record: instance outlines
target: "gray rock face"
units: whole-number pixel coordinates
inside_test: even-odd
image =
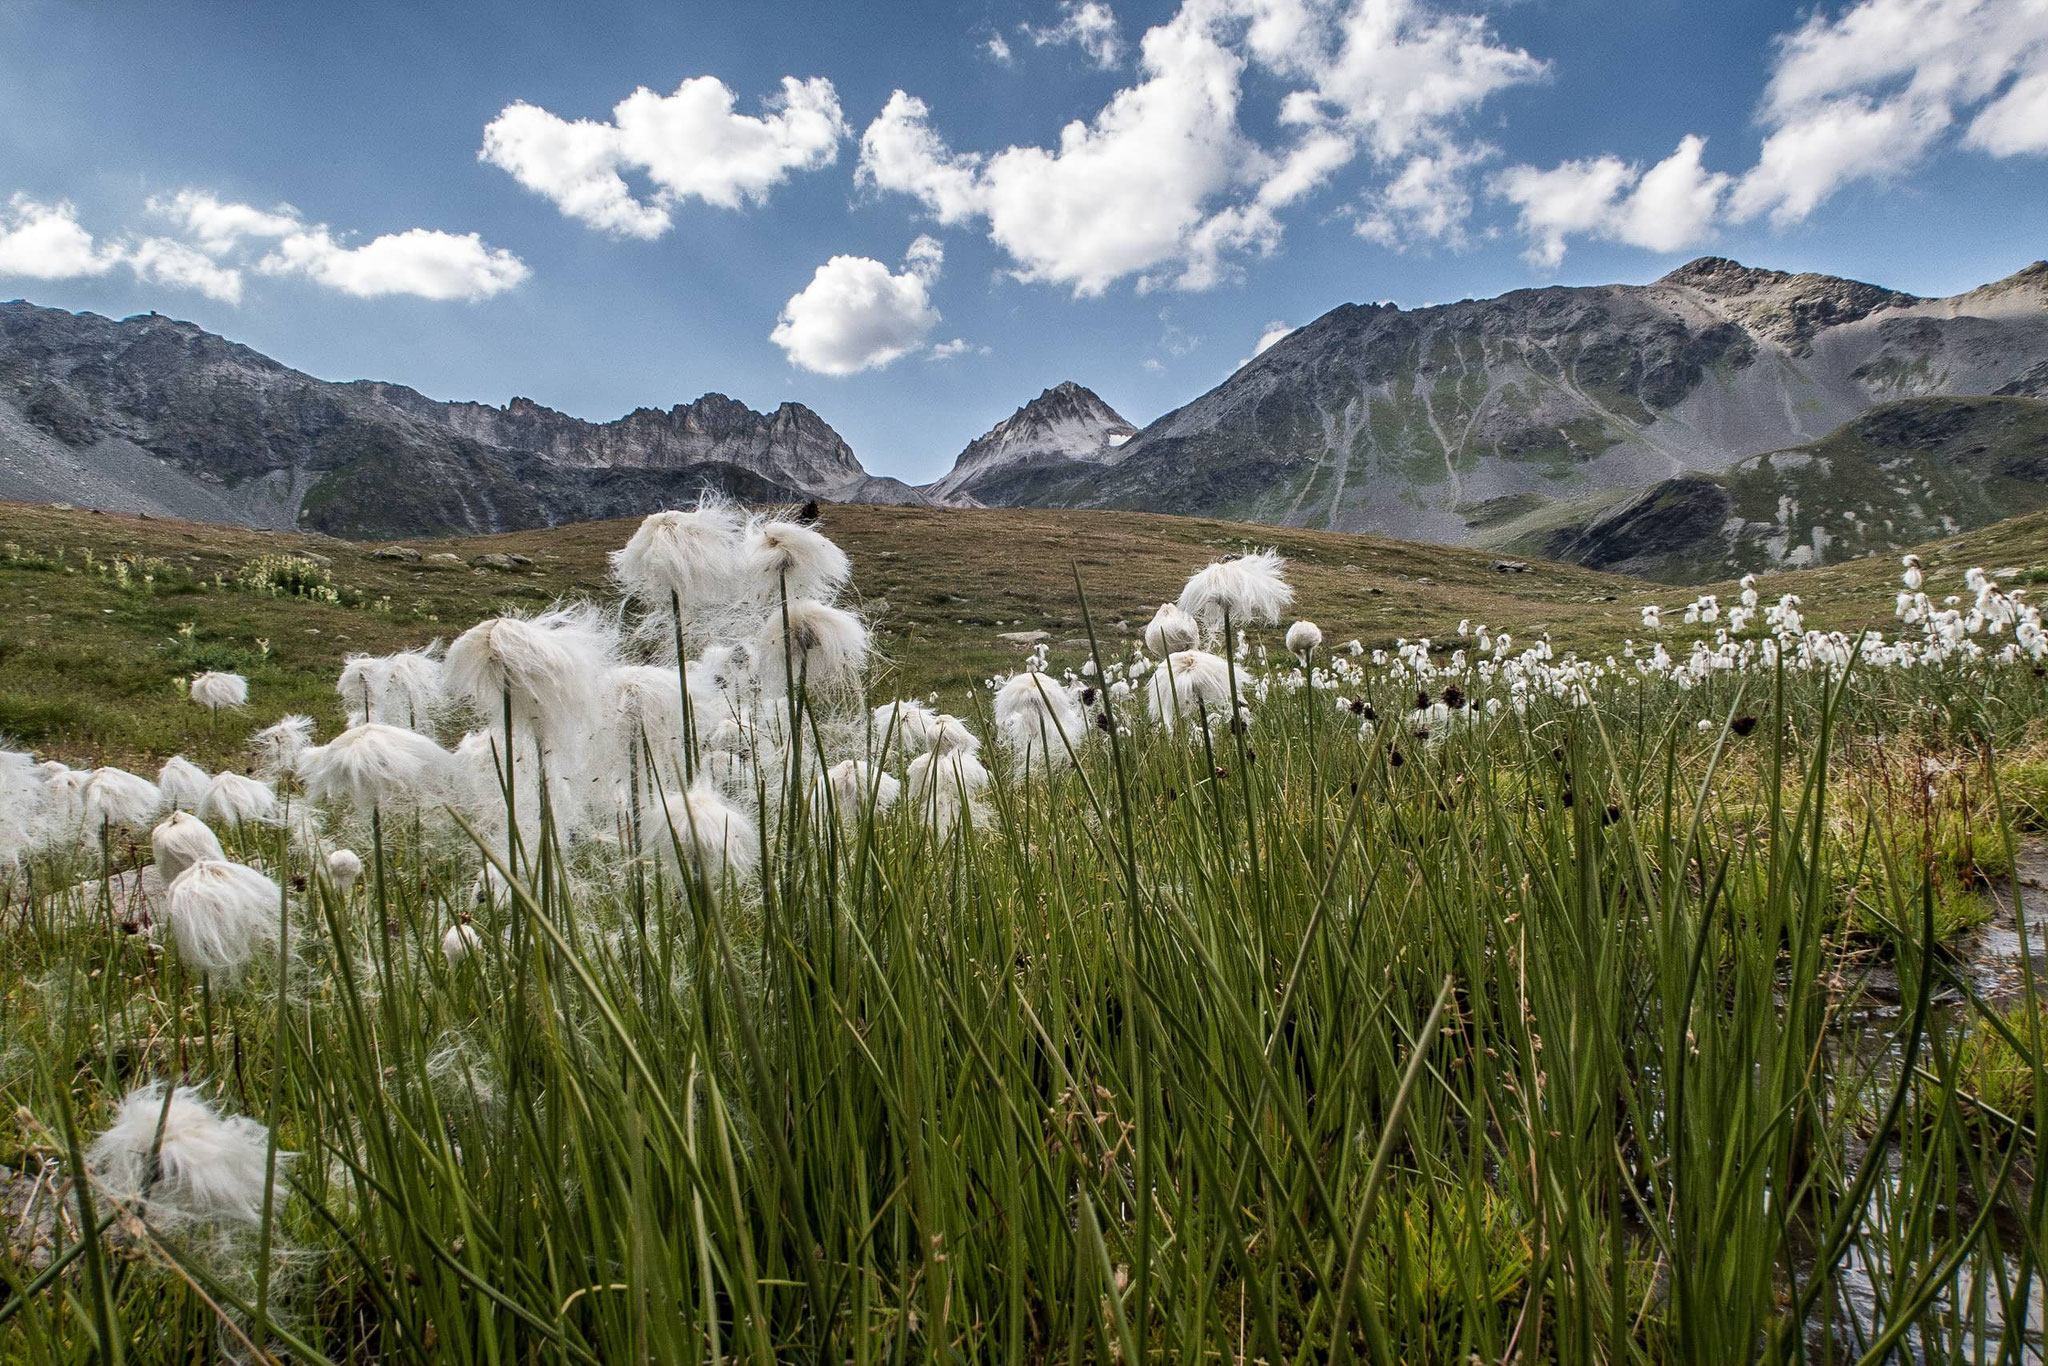
[[[953,505],[1016,505],[1032,502],[1031,491],[1118,461],[1136,429],[1091,390],[1069,380],[1049,389],[968,445],[945,477],[920,490],[933,501]]]
[[[1719,258],[1702,258],[1648,285],[1536,289],[1411,311],[1385,306],[1344,304],[1267,349],[1215,389],[1146,427],[1105,462],[1045,467],[1001,501],[1178,512],[1459,543],[1489,541],[1500,509],[1517,509],[1518,519],[1694,473],[1718,474],[1750,457],[1815,441],[1883,402],[1935,395],[2038,394],[2048,380],[2048,262],[1951,299],[1923,299],[1859,282],[1754,269]]]
[[[1517,550],[1672,582],[1703,582],[1750,572],[1806,567],[1899,550],[2048,506],[2048,401],[2020,396],[1964,397],[1936,396],[1901,400],[1874,408],[1817,442],[1752,457],[1716,474],[1688,473],[1525,534],[1511,543]]]
[[[868,475],[843,439],[815,412],[792,402],[764,415],[718,393],[665,411],[643,408],[611,423],[588,423],[520,398],[503,407],[433,401],[406,387],[382,382],[329,383],[195,327],[153,314],[116,321],[16,302],[0,304],[0,496],[274,528],[299,527],[361,538],[494,531],[641,512],[692,498],[706,486],[748,501],[923,501],[909,485]]]

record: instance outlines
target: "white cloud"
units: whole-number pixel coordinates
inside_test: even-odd
[[[432,300],[481,301],[515,287],[531,275],[529,268],[510,251],[485,246],[477,233],[459,234],[419,228],[383,235],[357,247],[344,247],[322,226],[287,235],[257,265],[262,274],[299,275],[339,292],[358,297],[405,295]]]
[[[157,236],[137,239],[124,249],[123,257],[139,279],[176,288],[190,289],[221,302],[238,305],[242,297],[243,277],[241,269],[221,263],[201,249],[173,238]]]
[[[1184,0],[1179,11],[1140,40],[1139,81],[1118,91],[1092,118],[1068,123],[1054,147],[1013,146],[988,154],[953,150],[933,125],[930,108],[914,95],[898,90],[863,135],[859,180],[879,190],[912,195],[943,224],[980,223],[1011,259],[1018,279],[1064,285],[1087,297],[1134,276],[1140,287],[1208,288],[1233,277],[1240,259],[1278,248],[1284,214],[1363,153],[1380,163],[1416,150],[1459,162],[1455,125],[1493,91],[1542,74],[1542,64],[1521,51],[1497,46],[1479,17],[1439,14],[1418,0]],[[1240,125],[1246,72],[1253,67],[1287,87],[1268,112],[1281,133],[1271,146],[1250,137]]]
[[[1240,360],[1236,368],[1242,368],[1277,343],[1298,329],[1282,321],[1275,320],[1268,323],[1262,331],[1255,344],[1250,355]]]
[[[926,359],[934,361],[946,361],[969,355],[986,356],[992,354],[991,348],[984,344],[973,344],[962,338],[956,337],[951,340],[934,344],[927,353]]]
[[[793,173],[832,165],[846,131],[834,85],[828,79],[785,77],[761,116],[736,113],[736,94],[715,76],[686,79],[667,97],[641,86],[614,107],[612,121],[569,120],[524,101],[508,105],[485,127],[479,159],[509,172],[525,187],[548,198],[566,215],[615,234],[652,239],[669,230],[676,205],[693,198],[727,209],[760,202]],[[626,173],[643,174],[654,188],[643,199],[627,184]]]
[[[1573,200],[1572,184],[1598,200],[1599,176],[1622,164],[1609,156],[1566,163],[1548,172],[1517,166],[1496,187],[1521,206],[1532,262],[1554,269],[1570,235],[1587,232],[1663,251],[1688,246],[1709,234],[1716,221],[1747,222],[1763,217],[1781,228],[1802,221],[1851,183],[1895,179],[1937,152],[1960,126],[1960,146],[1999,157],[2048,152],[2048,0],[1859,0],[1832,16],[1818,11],[1776,41],[1769,80],[1756,115],[1765,133],[1756,163],[1738,177],[1705,171],[1698,158],[1699,138],[1687,138],[1673,157],[1641,177],[1628,202],[1586,205]]]
[[[344,245],[326,225],[308,224],[289,204],[268,210],[226,201],[204,191],[188,190],[147,200],[149,214],[169,222],[176,234],[129,233],[103,246],[80,224],[70,203],[41,204],[17,194],[10,202],[11,223],[0,216],[0,275],[24,275],[47,279],[102,275],[125,264],[140,281],[195,291],[230,305],[241,301],[246,271],[305,278],[330,289],[359,297],[406,295],[433,300],[482,300],[512,288],[529,277],[529,268],[509,251],[486,246],[476,233],[458,234],[420,228],[379,236],[359,246]]]
[[[207,192],[187,189],[173,195],[153,197],[147,202],[149,210],[178,224],[204,250],[218,256],[245,238],[280,238],[301,229],[302,225],[298,211],[284,204],[273,210],[262,210],[246,204],[226,202]]]
[[[1040,28],[1027,24],[1021,30],[1038,46],[1070,44],[1078,48],[1100,68],[1111,69],[1121,63],[1122,43],[1115,15],[1109,5],[1101,0],[1062,0],[1060,7],[1061,18],[1058,24]]]
[[[70,202],[42,203],[19,193],[10,197],[5,214],[0,214],[0,275],[49,280],[103,275],[118,263],[119,255],[98,248],[93,235],[78,222],[75,207]]]
[[[1541,270],[1554,270],[1563,262],[1568,237],[1584,234],[1668,253],[1697,243],[1709,235],[1732,178],[1703,170],[1704,138],[1687,135],[1670,156],[1646,171],[1612,156],[1576,160],[1545,170],[1525,165],[1510,167],[1494,180],[1494,192],[1519,208],[1518,226],[1530,243],[1524,257]]]
[[[982,50],[990,60],[1001,66],[1008,66],[1012,64],[1013,58],[1012,50],[1003,36],[998,33],[990,36],[982,46]]]
[[[1398,250],[1417,242],[1441,242],[1456,250],[1468,244],[1465,229],[1475,207],[1468,179],[1469,170],[1497,153],[1482,143],[1469,147],[1448,146],[1410,156],[1396,177],[1368,199],[1365,212],[1354,228],[1361,237]]]
[[[840,254],[819,267],[806,287],[788,300],[770,337],[799,368],[831,376],[845,376],[889,364],[918,348],[941,319],[928,294],[938,277],[944,255],[938,241],[922,235],[909,247],[901,273],[892,273],[884,263],[865,257]]]

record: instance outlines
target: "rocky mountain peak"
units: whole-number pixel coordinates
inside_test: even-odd
[[[1013,480],[1026,471],[1078,465],[1114,464],[1123,445],[1137,430],[1089,388],[1068,379],[1045,390],[967,446],[946,476],[923,490],[938,501],[974,502],[996,481]]]
[[[1791,273],[1748,267],[1730,259],[1708,256],[1690,262],[1665,275],[1656,283],[1695,290],[1748,330],[1782,344],[1795,354],[1805,354],[1814,336],[1824,329],[1861,319],[1881,311],[1924,302],[1917,296],[1871,284],[1815,273]]]

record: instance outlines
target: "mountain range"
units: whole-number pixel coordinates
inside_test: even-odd
[[[795,402],[764,415],[720,395],[593,424],[518,398],[503,406],[435,401],[396,383],[320,381],[195,327],[151,314],[118,321],[16,303],[0,305],[0,496],[365,537],[500,530],[645,511],[711,487],[750,501],[817,500],[1151,510],[1488,546],[1665,578],[1815,563],[1894,548],[2048,501],[2048,262],[1954,297],[1929,299],[1835,276],[1771,272],[1708,256],[1648,284],[1542,288],[1424,308],[1344,304],[1282,338],[1207,393],[1139,429],[1080,383],[1058,383],[966,446],[947,475],[920,488],[870,474],[821,416]]]
[[[149,313],[118,321],[15,302],[0,304],[0,498],[53,502],[256,527],[299,528],[358,538],[507,530],[636,513],[692,498],[707,486],[749,501],[920,502],[923,497],[901,481],[870,477],[844,440],[815,411],[790,402],[765,415],[717,393],[665,410],[639,409],[611,423],[589,423],[517,397],[504,407],[433,400],[396,383],[321,381],[188,323]]]

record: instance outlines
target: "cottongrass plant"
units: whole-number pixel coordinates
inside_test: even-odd
[[[747,651],[771,610],[743,583],[709,606],[731,634],[704,646],[635,630],[592,677],[607,700],[617,667],[671,668],[679,706],[728,708],[629,779],[616,706],[515,697],[512,669],[463,695],[497,788],[455,802],[428,736],[357,728],[302,757],[303,802],[334,824],[373,810],[360,886],[319,868],[322,844],[261,823],[224,831],[228,860],[195,862],[172,887],[225,865],[266,885],[237,987],[214,1001],[207,959],[87,915],[30,914],[0,961],[7,1108],[57,1169],[92,1170],[84,1135],[120,1129],[129,1178],[74,1183],[47,1270],[0,1258],[0,1360],[214,1360],[219,1334],[299,1362],[1112,1361],[2024,1362],[2040,1358],[2048,1075],[2027,918],[1999,972],[1977,966],[2003,940],[1956,929],[2013,867],[2010,791],[2048,792],[2048,641],[2026,596],[1983,573],[1954,605],[1909,588],[1895,636],[1808,632],[1795,601],[1691,605],[1699,628],[1580,660],[1485,629],[1298,657],[1212,628],[1216,648],[1025,669],[947,714],[925,704],[813,693],[787,639]],[[158,1120],[129,1091],[200,1065],[222,1081],[216,1115],[249,1114],[221,1220],[323,1257],[304,1286],[268,1287],[260,1248],[237,1274],[117,1215],[145,1193]],[[1088,733],[1067,765],[1017,761],[1005,722],[1054,710],[1071,698]],[[506,756],[606,778],[603,798],[559,804]],[[1219,611],[1251,633],[1275,597],[1266,578]],[[638,726],[644,754],[677,744],[667,721]],[[71,779],[36,778],[54,810]]]
[[[249,693],[248,679],[239,674],[221,671],[206,671],[193,676],[189,685],[189,696],[192,701],[211,712],[244,708],[248,703]]]
[[[282,909],[278,884],[257,870],[224,858],[199,858],[169,882],[166,893],[166,917],[183,960],[199,972],[229,980],[236,978],[260,949],[277,943]]]
[[[175,809],[190,812],[197,812],[207,793],[212,778],[201,766],[182,756],[174,756],[161,766],[156,780],[158,788],[165,804]]]

